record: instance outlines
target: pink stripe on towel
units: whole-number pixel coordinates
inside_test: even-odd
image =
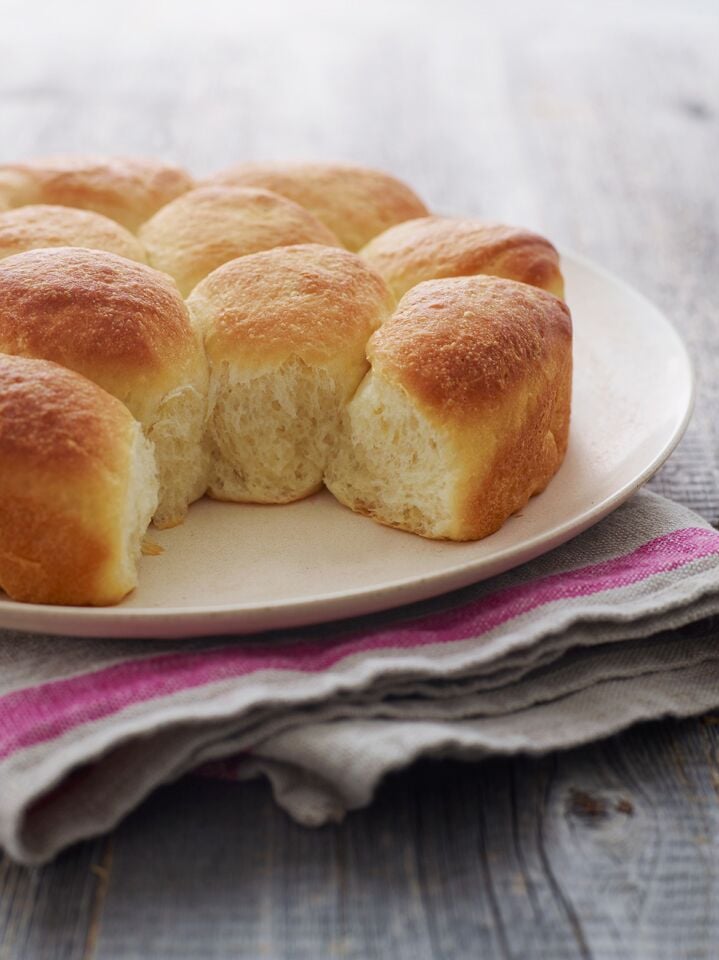
[[[686,528],[654,539],[629,554],[603,562],[504,589],[460,607],[386,627],[347,635],[341,640],[263,644],[235,644],[218,649],[185,653],[172,653],[128,661],[92,672],[16,691],[0,699],[0,759],[23,749],[61,736],[76,727],[107,717],[128,707],[212,683],[265,670],[319,672],[352,655],[379,649],[420,647],[480,637],[511,619],[553,602],[583,597],[637,583],[655,575],[671,571],[708,555],[719,553],[719,533],[705,528]]]

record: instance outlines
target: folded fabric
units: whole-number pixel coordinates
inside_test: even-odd
[[[25,862],[44,861],[70,843],[111,828],[156,786],[199,767],[214,775],[242,778],[264,774],[271,782],[277,802],[301,823],[318,826],[370,801],[381,777],[423,755],[477,758],[494,753],[539,752],[571,746],[613,733],[639,720],[667,715],[686,716],[719,707],[719,649],[713,616],[719,613],[719,534],[689,510],[644,491],[591,530],[549,554],[508,573],[435,600],[370,617],[254,637],[163,641],[61,638],[0,631],[0,842],[13,858]]]

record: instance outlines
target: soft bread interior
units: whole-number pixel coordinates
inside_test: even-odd
[[[155,527],[163,528],[174,526],[182,522],[186,515],[189,504],[204,494],[207,482],[207,446],[204,435],[207,400],[204,392],[195,386],[189,385],[175,389],[164,397],[153,421],[147,432],[147,436],[154,446],[159,480],[159,500],[154,518]]]
[[[152,445],[143,434],[141,427],[137,423],[130,455],[130,463],[123,520],[121,528],[124,540],[121,552],[118,558],[118,580],[127,584],[126,593],[137,585],[137,570],[141,552],[142,541],[158,503],[158,481],[155,457]]]
[[[354,375],[348,377],[346,369],[335,375],[331,369],[310,366],[297,357],[287,360],[275,370],[250,377],[225,361],[214,365],[211,375],[208,426],[210,445],[209,491],[214,498],[226,500],[273,503],[289,502],[316,492],[321,486],[329,451],[336,439],[342,407],[361,378],[364,368],[360,363]]]
[[[330,456],[324,482],[338,500],[352,509],[391,526],[409,530],[431,538],[451,537],[453,493],[456,488],[456,468],[451,446],[446,437],[417,410],[403,390],[372,371],[367,374],[345,412],[338,440]]]

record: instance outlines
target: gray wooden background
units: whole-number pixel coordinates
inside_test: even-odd
[[[384,0],[295,2],[4,0],[0,4],[0,161],[62,150],[161,154],[203,173],[244,158],[303,157],[352,159],[391,169],[412,183],[435,209],[477,214],[536,227],[561,244],[594,258],[654,299],[684,332],[700,375],[698,407],[687,438],[652,486],[719,521],[719,8],[715,0],[605,2],[416,2]],[[375,805],[339,826],[307,832],[275,810],[265,786],[188,780],[160,791],[110,836],[78,846],[44,869],[24,869],[0,860],[0,959],[79,958],[424,958],[630,958],[719,958],[719,717],[646,725],[603,744],[534,762],[522,759],[465,766],[429,762],[386,783]]]

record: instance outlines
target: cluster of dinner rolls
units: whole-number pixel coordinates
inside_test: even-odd
[[[288,503],[327,487],[340,502],[387,525],[436,539],[465,540],[486,537],[544,487],[562,463],[567,444],[572,372],[571,328],[557,252],[545,238],[524,229],[432,215],[409,187],[385,173],[347,164],[243,164],[199,182],[174,166],[146,159],[55,159],[0,167],[0,588],[15,599],[38,603],[103,604],[116,603],[135,586],[144,533],[151,519],[158,528],[181,524],[191,503],[203,495],[234,502]]]

